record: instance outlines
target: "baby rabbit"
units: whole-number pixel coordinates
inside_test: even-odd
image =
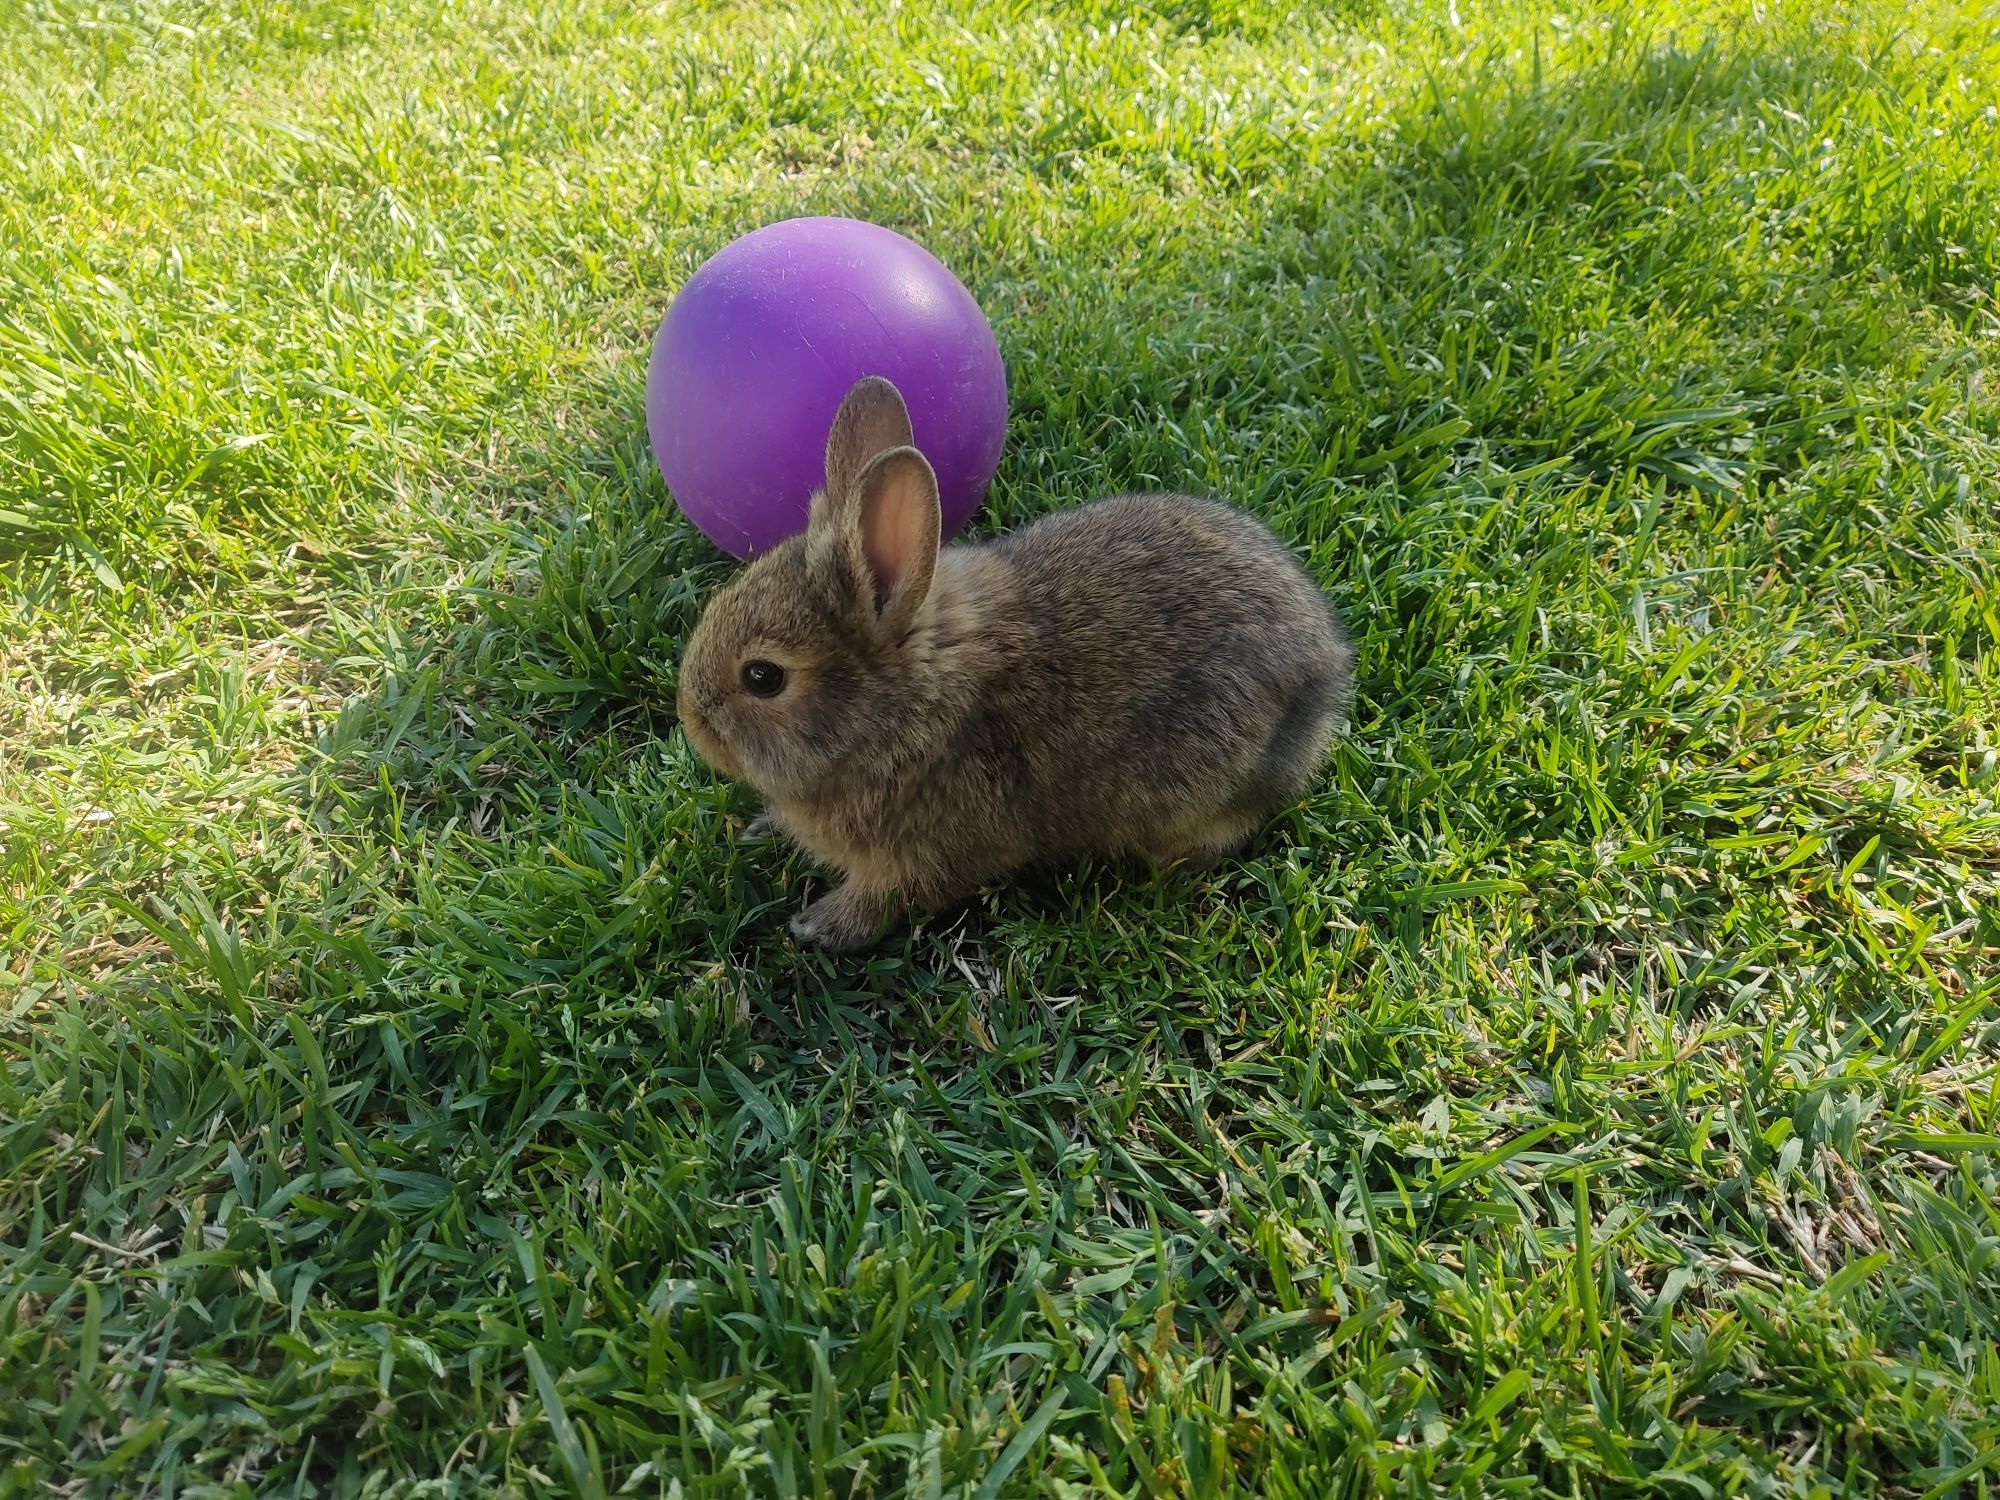
[[[1315,775],[1349,684],[1352,654],[1320,588],[1258,520],[1221,503],[1168,494],[1104,498],[988,542],[940,548],[939,491],[896,388],[869,377],[847,394],[828,434],[824,490],[813,497],[807,528],[758,558],[710,603],[684,650],[677,712],[693,746],[717,771],[749,781],[766,799],[765,818],[846,879],[792,919],[791,932],[843,952],[869,946],[899,902],[932,911],[1032,862],[1101,852],[1204,865],[1238,849],[1269,814],[1301,794]]]

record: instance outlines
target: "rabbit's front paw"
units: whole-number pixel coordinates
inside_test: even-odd
[[[824,897],[811,903],[792,919],[789,930],[796,939],[817,943],[835,953],[851,953],[870,946],[885,922],[885,900],[881,893],[863,890],[850,881]]]

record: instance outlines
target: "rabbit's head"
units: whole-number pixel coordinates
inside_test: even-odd
[[[679,716],[693,746],[718,771],[745,779],[767,795],[809,796],[837,773],[850,776],[876,762],[891,766],[925,700],[930,654],[909,647],[927,618],[941,529],[937,482],[928,461],[915,449],[906,405],[891,382],[871,376],[850,390],[833,421],[826,448],[825,488],[813,497],[807,528],[757,559],[709,603],[689,640],[679,670]]]

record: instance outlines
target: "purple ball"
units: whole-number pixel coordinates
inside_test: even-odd
[[[825,441],[835,411],[853,383],[872,374],[892,380],[908,404],[915,441],[938,475],[944,535],[960,530],[978,507],[999,463],[1007,417],[1006,375],[992,330],[971,295],[941,262],[910,240],[884,227],[842,218],[818,217],[779,222],[745,235],[718,252],[685,283],[669,307],[655,338],[647,384],[648,427],[654,455],[672,496],[694,525],[722,549],[742,559],[804,528],[811,494],[823,482]]]

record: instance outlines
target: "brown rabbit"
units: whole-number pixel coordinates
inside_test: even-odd
[[[808,527],[758,558],[708,605],[686,649],[679,674],[679,716],[694,747],[718,771],[747,780],[767,799],[764,818],[847,878],[793,919],[792,932],[844,952],[870,944],[899,901],[931,911],[1031,862],[1102,852],[1203,865],[1239,848],[1270,813],[1300,795],[1315,775],[1350,679],[1351,652],[1321,590],[1259,521],[1224,504],[1176,495],[1118,496],[1045,517],[1015,534],[941,550],[938,490],[895,387],[874,377],[854,386],[835,417],[827,444],[825,490],[813,497]]]

